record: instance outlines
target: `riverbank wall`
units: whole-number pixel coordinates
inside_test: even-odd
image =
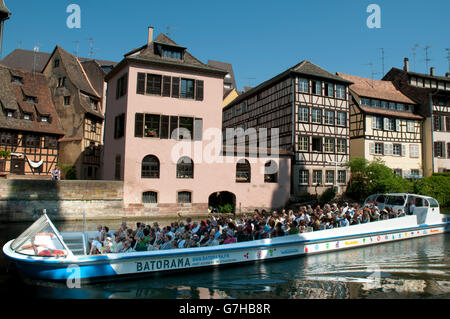
[[[101,219],[124,219],[140,217],[162,217],[201,216],[209,214],[207,205],[188,205],[184,204],[164,205],[124,205],[123,198],[123,181],[72,181],[68,180],[56,181],[47,180],[9,179],[0,181],[0,222],[14,222],[33,221],[45,210],[50,218],[55,221],[76,220],[83,220],[83,213],[88,220]]]

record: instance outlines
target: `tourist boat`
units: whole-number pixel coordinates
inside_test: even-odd
[[[153,273],[175,271],[185,271],[189,269],[200,269],[209,267],[259,261],[264,261],[288,257],[329,252],[338,250],[378,244],[443,233],[450,229],[450,216],[442,215],[437,201],[429,197],[405,194],[400,196],[414,196],[421,199],[423,206],[415,207],[412,215],[333,229],[310,232],[267,239],[208,247],[203,247],[98,255],[88,255],[89,249],[88,237],[94,232],[76,232],[60,233],[45,213],[17,238],[6,243],[3,248],[4,253],[19,272],[29,278],[54,281],[66,281],[77,278],[81,281],[108,280],[130,276],[148,275]]]

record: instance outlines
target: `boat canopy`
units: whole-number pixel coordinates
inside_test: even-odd
[[[18,253],[31,256],[52,257],[66,257],[70,251],[64,243],[60,234],[45,213],[18,237],[11,243],[11,249]]]

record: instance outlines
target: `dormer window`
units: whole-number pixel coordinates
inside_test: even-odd
[[[41,122],[48,123],[49,121],[49,117],[47,116],[42,116],[41,118]]]
[[[15,112],[13,111],[7,111],[6,114],[7,117],[10,118],[14,118]]]
[[[158,43],[156,43],[155,48],[155,53],[159,55],[164,58],[178,60],[183,60],[185,48],[181,47],[164,44]]]
[[[66,77],[61,77],[59,78],[58,79],[58,87],[62,87],[66,85],[65,84]]]
[[[98,101],[94,100],[95,99],[90,98],[90,102],[93,110],[96,111],[98,111]]]
[[[164,48],[163,51],[163,57],[173,59],[182,60],[182,52],[178,50],[168,49],[170,48]]]
[[[31,121],[32,117],[31,118],[31,114],[26,113],[23,115],[23,119],[26,120],[27,120]]]
[[[12,83],[20,84],[22,85],[24,84],[23,79],[22,77],[16,76],[12,76]]]
[[[37,97],[29,96],[25,96],[24,100],[29,103],[37,104],[38,102],[38,101]]]

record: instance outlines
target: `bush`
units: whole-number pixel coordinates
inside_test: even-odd
[[[432,197],[436,199],[442,207],[450,207],[450,174],[444,174],[435,174],[434,175],[417,181],[414,185],[413,192],[418,194]]]
[[[219,213],[224,214],[229,214],[233,213],[233,207],[232,205],[228,203],[229,204],[222,205],[224,206],[219,205],[218,208]]]
[[[59,164],[58,166],[60,167],[62,175],[63,178],[67,180],[75,180],[77,179],[77,175],[75,166],[71,165],[67,165]]]
[[[323,205],[331,202],[336,196],[336,191],[335,187],[330,187],[320,196],[319,201],[319,205],[323,206]]]

